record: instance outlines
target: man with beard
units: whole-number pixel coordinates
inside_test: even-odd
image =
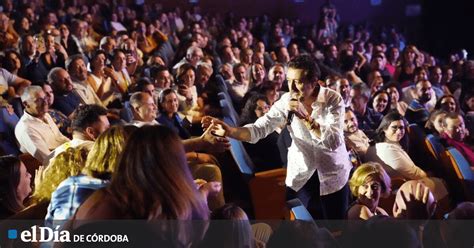
[[[74,88],[74,92],[79,96],[84,104],[95,104],[103,106],[101,101],[94,91],[92,87],[86,82],[88,74],[86,66],[84,56],[77,54],[79,55],[74,55],[68,58],[66,62],[66,67],[71,77]]]
[[[345,78],[341,78],[336,81],[336,89],[342,97],[343,99],[344,104],[346,108],[351,106],[351,99],[352,101],[350,94],[351,87],[349,81]]]
[[[423,127],[428,119],[430,114],[426,105],[431,99],[432,94],[432,87],[431,83],[427,80],[420,80],[416,85],[417,99],[414,99],[409,105],[405,116],[409,123],[415,123],[422,127]]]
[[[348,150],[354,150],[362,159],[367,152],[370,145],[369,143],[369,139],[363,131],[359,129],[358,124],[357,118],[353,111],[346,107],[345,113],[344,124],[344,133],[345,143]]]

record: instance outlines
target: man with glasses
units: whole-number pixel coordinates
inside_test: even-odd
[[[48,113],[49,108],[46,94],[40,86],[28,86],[21,96],[21,100],[25,108],[23,116],[20,119],[15,129],[15,136],[20,145],[20,150],[23,152],[27,152],[41,162],[44,163],[51,151],[64,143],[70,140],[62,134]]]

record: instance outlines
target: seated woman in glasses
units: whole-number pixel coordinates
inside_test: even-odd
[[[429,178],[426,172],[415,164],[406,151],[407,151],[408,141],[408,135],[406,135],[407,123],[403,116],[396,111],[392,111],[383,118],[381,123],[376,131],[375,142],[376,140],[375,151],[369,148],[368,154],[367,156],[369,161],[375,161],[381,163],[388,174],[392,179],[395,178],[407,180],[421,180],[433,193],[438,201],[447,195],[447,192],[443,182],[437,178]]]

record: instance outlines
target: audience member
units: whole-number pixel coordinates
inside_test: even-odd
[[[20,119],[15,129],[15,135],[20,145],[20,150],[30,154],[42,163],[45,162],[50,152],[59,146],[70,140],[62,134],[48,113],[48,105],[46,95],[40,86],[29,86],[24,92],[21,97],[25,110],[23,115]]]
[[[17,158],[13,156],[2,156],[0,159],[0,219],[5,219],[24,209],[24,201],[29,195],[31,191],[31,176],[28,172],[24,164]]]
[[[465,127],[464,118],[459,114],[455,112],[448,112],[444,118],[443,123],[443,128],[444,132],[440,135],[445,141],[447,145],[452,146],[459,150],[467,160],[471,166],[474,166],[474,151],[469,146],[464,143],[466,136],[467,131]]]
[[[71,117],[74,111],[81,103],[81,98],[73,91],[74,87],[71,80],[69,73],[64,69],[59,67],[55,67],[49,72],[48,77],[48,82],[53,90],[54,94],[54,100],[51,106],[61,112],[68,117]]]
[[[356,116],[358,120],[359,128],[370,136],[379,125],[383,117],[383,115],[375,111],[371,107],[367,106],[370,99],[370,94],[369,90],[363,82],[358,84],[354,84],[351,90],[351,103],[352,101],[351,107]]]
[[[349,209],[347,213],[347,218],[350,220],[367,220],[373,216],[380,215],[388,216],[388,213],[383,209],[378,206],[380,197],[388,197],[391,191],[391,180],[381,165],[376,163],[366,163],[359,166],[354,172],[349,182],[352,194],[356,199],[352,206]]]
[[[87,154],[91,149],[94,144],[94,142],[99,136],[102,133],[109,128],[110,124],[107,118],[107,110],[102,107],[98,105],[81,105],[76,109],[74,117],[72,120],[71,129],[72,127],[72,140],[65,143],[58,147],[48,156],[47,160],[53,159],[56,156],[69,148],[83,149]]]
[[[346,108],[344,120],[344,133],[345,143],[348,150],[354,150],[361,159],[365,160],[364,158],[370,145],[369,143],[369,139],[363,131],[359,129],[358,125],[358,121],[353,111],[348,108]]]
[[[415,123],[420,126],[424,126],[429,116],[429,112],[427,104],[430,100],[432,96],[432,90],[431,83],[426,80],[421,80],[416,85],[417,99],[415,99],[410,103],[406,112],[405,116],[409,123]]]

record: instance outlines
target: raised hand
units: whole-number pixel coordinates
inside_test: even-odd
[[[423,219],[425,220],[430,218],[434,211],[436,206],[433,196],[428,187],[426,187],[423,183],[414,181],[404,183],[408,185],[402,185],[402,186],[397,194],[396,200],[393,207],[393,214],[395,218],[406,219]]]

